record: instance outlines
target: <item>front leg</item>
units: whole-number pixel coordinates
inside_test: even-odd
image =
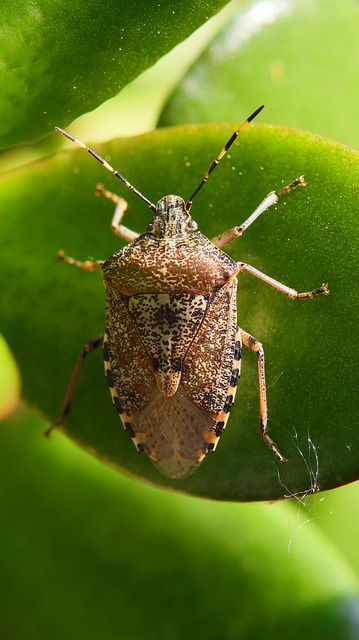
[[[329,295],[330,293],[328,286],[328,283],[323,283],[320,287],[310,291],[306,292],[300,293],[293,289],[272,278],[248,264],[242,262],[238,262],[237,265],[239,270],[238,273],[245,271],[251,274],[261,280],[265,282],[287,296],[292,299],[308,298],[312,298],[316,295],[320,294]]]
[[[126,201],[121,197],[105,189],[101,184],[96,184],[96,196],[102,195],[116,204],[116,208],[111,222],[111,227],[113,232],[119,237],[127,242],[132,242],[140,235],[120,223],[125,212],[128,206]]]
[[[227,244],[233,240],[240,237],[249,226],[264,212],[272,206],[277,203],[279,199],[289,193],[298,186],[307,186],[303,176],[301,176],[296,179],[290,184],[286,186],[277,192],[273,191],[266,197],[249,217],[246,221],[241,224],[212,239],[212,243],[219,248],[223,248]]]

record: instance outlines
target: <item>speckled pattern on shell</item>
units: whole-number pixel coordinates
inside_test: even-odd
[[[107,301],[106,328],[104,342],[106,375],[116,409],[139,451],[145,451],[162,473],[170,478],[182,478],[193,472],[209,450],[214,450],[225,427],[234,398],[240,370],[241,344],[236,319],[236,292],[238,267],[236,263],[198,231],[173,232],[181,217],[187,224],[191,217],[183,209],[183,201],[175,196],[169,196],[163,199],[169,207],[161,215],[161,224],[167,225],[164,232],[143,234],[107,260],[102,266]]]

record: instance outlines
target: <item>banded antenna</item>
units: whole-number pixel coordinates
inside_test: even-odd
[[[55,130],[73,142],[77,143],[79,146],[87,151],[109,171],[124,183],[126,186],[128,188],[144,201],[145,201],[152,211],[156,212],[156,206],[148,199],[127,180],[120,172],[116,170],[104,159],[91,148],[85,145],[84,143],[67,132],[58,127],[55,127]]]
[[[225,145],[216,159],[212,163],[209,169],[200,183],[187,201],[185,205],[186,210],[189,211],[192,205],[193,199],[199,192],[207,181],[209,177],[220,161],[239,135],[245,128],[261,111],[265,107],[262,105],[250,115],[232,135]]]
[[[116,170],[103,158],[92,149],[86,145],[81,141],[59,127],[55,127],[56,131],[73,142],[77,144],[88,152],[110,172],[124,183],[127,188],[129,189],[145,202],[153,212],[156,212],[156,206],[129,182],[120,172]],[[209,177],[220,161],[239,135],[245,128],[260,112],[265,107],[262,105],[248,117],[232,135],[225,145],[216,159],[212,163],[209,169],[195,190],[185,204],[186,211],[190,210],[194,198],[199,192],[207,181]]]

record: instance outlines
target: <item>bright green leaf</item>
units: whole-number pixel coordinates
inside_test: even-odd
[[[239,240],[228,247],[229,254],[300,290],[308,290],[328,280],[333,295],[294,302],[247,274],[240,276],[238,305],[240,325],[263,342],[266,355],[269,410],[271,434],[290,461],[279,473],[272,455],[257,433],[259,403],[255,354],[245,352],[237,400],[226,431],[214,455],[209,456],[194,475],[180,482],[164,479],[144,455],[139,457],[116,416],[103,376],[100,352],[93,354],[86,360],[66,430],[77,442],[111,464],[160,485],[216,499],[239,500],[264,500],[311,489],[314,481],[292,438],[298,433],[298,445],[314,476],[318,472],[315,456],[308,460],[308,436],[316,447],[321,489],[333,487],[358,478],[358,435],[355,398],[358,389],[357,350],[358,293],[356,286],[358,253],[356,227],[358,188],[358,154],[353,150],[311,134],[279,127],[255,126],[241,134],[239,149],[235,144],[193,204],[192,215],[209,238],[236,224],[240,224],[270,190],[279,189],[304,172],[309,187],[297,190],[260,218]],[[130,204],[124,223],[141,233],[151,217],[146,206],[81,150],[74,150],[37,164],[1,183],[2,245],[1,292],[6,305],[2,310],[2,327],[23,371],[24,397],[52,420],[58,415],[74,362],[84,342],[104,331],[104,296],[100,273],[89,274],[55,261],[58,249],[63,249],[74,258],[107,258],[122,245],[107,228],[114,208],[107,200],[94,198],[94,186],[100,179],[108,187],[124,195]],[[235,127],[229,124],[161,130],[145,136],[113,142],[97,148],[153,202],[169,192],[189,196]]]
[[[149,0],[145,4],[140,0],[83,0],[79,2],[42,0],[36,2],[3,0],[0,9],[1,36],[0,45],[0,148],[11,147],[16,144],[32,142],[52,131],[55,125],[66,125],[76,117],[94,108],[117,93],[125,86],[190,34],[225,4],[225,0],[185,0],[179,3],[172,3]]]
[[[19,404],[21,392],[20,391],[20,375],[13,357],[3,336],[0,334],[0,421],[13,413]]]
[[[259,104],[266,103],[262,121],[274,124],[294,126],[313,131],[359,147],[359,137],[357,124],[359,40],[358,36],[359,14],[359,3],[348,0],[330,3],[325,0],[278,0],[270,2],[255,1],[239,12],[206,48],[203,54],[187,73],[171,98],[161,117],[161,124],[168,125],[244,119]]]

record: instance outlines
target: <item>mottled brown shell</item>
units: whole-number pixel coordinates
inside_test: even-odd
[[[106,374],[115,406],[127,431],[140,451],[145,451],[162,473],[171,478],[181,478],[193,472],[209,450],[214,449],[225,426],[233,402],[240,369],[241,342],[236,320],[237,264],[200,233],[191,229],[189,214],[185,210],[183,199],[168,195],[158,203],[151,229],[108,259],[102,266],[107,305],[104,353]]]

